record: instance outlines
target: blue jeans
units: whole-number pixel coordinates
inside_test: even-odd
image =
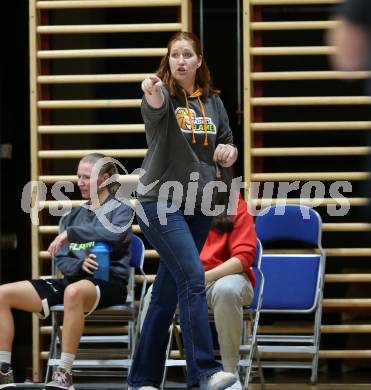
[[[168,332],[177,304],[179,304],[180,322],[183,338],[187,364],[187,382],[189,387],[197,386],[201,378],[222,370],[222,365],[214,360],[212,339],[208,317],[208,309],[205,290],[204,270],[199,255],[207,236],[211,222],[211,218],[200,213],[190,216],[184,215],[181,209],[167,215],[167,225],[161,225],[157,213],[157,207],[158,203],[154,202],[141,203],[149,222],[149,228],[138,218],[139,225],[150,244],[156,249],[160,256],[160,262],[153,287],[152,298],[143,326],[142,331],[128,380],[129,385],[133,387],[148,386],[159,387],[163,376],[166,348],[169,336]],[[159,204],[159,207],[165,207],[165,204]]]

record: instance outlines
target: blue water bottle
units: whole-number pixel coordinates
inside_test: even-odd
[[[98,268],[94,273],[94,278],[99,279],[101,279],[107,281],[109,280],[109,265],[110,253],[111,249],[109,245],[105,242],[100,241],[96,241],[94,246],[91,250],[91,254],[92,253],[96,255],[96,260],[98,264]]]

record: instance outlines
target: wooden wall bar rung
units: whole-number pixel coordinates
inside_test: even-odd
[[[346,350],[340,349],[338,350],[319,350],[319,358],[322,359],[371,359],[371,350]],[[309,359],[308,354],[302,353],[296,353],[298,354],[290,353],[261,353],[261,357],[264,359],[279,359],[283,360],[284,359],[302,359],[306,357]],[[294,385],[296,390],[298,388],[297,385]],[[350,388],[348,385],[346,388]]]
[[[71,158],[76,159],[84,157],[86,154],[95,153],[101,153],[111,157],[143,158],[145,156],[147,149],[97,149],[92,150],[38,150],[38,157],[44,159],[66,159]]]
[[[42,209],[47,208],[52,209],[56,209],[72,207],[78,207],[85,203],[87,201],[81,200],[49,200],[47,201],[40,201],[38,204],[39,208]],[[134,207],[136,202],[133,198],[133,200],[131,200],[132,207]]]
[[[371,72],[365,71],[355,71],[351,72],[339,71],[333,71],[328,71],[289,71],[282,72],[278,71],[274,72],[253,72],[251,75],[251,79],[257,81],[280,80],[329,80],[338,79],[342,80],[355,79],[367,79],[371,77]]]
[[[57,235],[58,233],[58,225],[41,225],[43,226],[39,226],[39,233],[42,234],[53,234]],[[132,227],[134,233],[141,233],[141,231],[139,225],[133,224]]]
[[[325,250],[326,256],[337,257],[351,257],[349,256],[358,257],[371,256],[371,248],[327,248]],[[145,257],[147,258],[158,259],[159,257],[156,251],[147,249],[145,252]],[[42,259],[50,259],[50,254],[46,251],[40,251],[38,256]],[[370,304],[371,306],[371,299],[369,299]],[[289,252],[287,249],[285,252]],[[280,251],[276,251],[277,253]]]
[[[371,280],[371,275],[356,274],[344,275],[342,274],[338,275],[332,274],[328,274],[330,275],[325,275],[326,282],[329,283],[343,283],[366,282],[370,282]],[[134,280],[138,283],[143,283],[144,279],[142,275],[136,275]],[[147,273],[147,281],[152,284],[154,280],[156,275],[148,275]],[[283,327],[287,333],[288,331],[284,325]],[[274,326],[271,331],[273,332],[275,328]],[[371,326],[370,324],[369,329],[371,332]],[[294,331],[291,328],[290,331]],[[300,329],[300,327],[296,328]],[[280,331],[283,332],[283,330]],[[349,276],[348,278],[346,277]]]
[[[370,177],[368,172],[277,172],[269,173],[265,172],[263,173],[254,173],[251,175],[252,181],[260,182],[265,181],[275,181],[312,180],[332,181],[339,180],[366,180]]]
[[[347,198],[324,198],[320,199],[314,198],[289,198],[285,199],[286,204],[298,204],[307,205],[312,208],[314,204],[318,207],[326,207],[329,205],[344,205],[348,204],[351,206],[367,206],[369,203],[369,198]],[[282,199],[274,199],[261,198],[257,199],[248,199],[251,206],[267,207],[274,204],[282,203]]]
[[[326,282],[335,282],[339,283],[342,282],[346,283],[359,282],[370,282],[371,280],[371,275],[353,274],[352,274],[350,278],[344,278],[344,280],[341,279],[342,276],[347,276],[345,275],[337,275],[331,274],[329,275],[325,275]],[[147,282],[149,283],[153,283],[156,275],[155,274],[151,275],[147,274]],[[136,275],[135,279],[137,283],[143,283],[144,278],[140,275]],[[290,330],[286,329],[286,327],[283,327],[286,333],[290,331],[294,332],[294,330],[290,328]],[[295,327],[295,332],[299,332],[297,331],[302,328],[298,326],[297,329]],[[371,333],[371,325],[369,325],[368,329]],[[275,326],[273,326],[271,331],[274,332]],[[283,330],[279,331],[283,333]],[[363,278],[361,277],[364,276]]]
[[[55,1],[37,1],[36,6],[39,9],[67,9],[78,8],[82,9],[87,8],[87,9],[96,8],[112,8],[135,7],[162,7],[181,6],[181,0],[140,0],[142,1],[134,0],[67,0],[57,0]]]
[[[364,257],[367,261],[371,254],[371,248],[325,248],[326,257],[342,257],[350,259],[354,257]],[[291,254],[300,253],[308,253],[308,251],[296,249],[291,249],[277,250],[279,249],[272,250],[268,249],[264,249],[264,253],[293,253]]]
[[[38,133],[43,134],[78,134],[85,133],[89,134],[94,133],[142,133],[145,131],[144,124],[101,124],[98,125],[94,124],[89,124],[87,125],[46,125],[38,126]]]
[[[167,50],[166,48],[134,48],[132,49],[90,49],[68,50],[41,50],[37,52],[37,58],[42,59],[60,59],[83,58],[94,58],[117,57],[161,57],[165,55]]]
[[[96,335],[94,334],[101,335],[102,333],[107,334],[127,334],[128,332],[128,326],[126,325],[115,325],[117,326],[112,325],[110,326],[99,327],[85,326],[84,329],[84,335]],[[50,335],[52,330],[52,326],[49,326],[45,325],[40,327],[40,332],[41,334]],[[63,329],[63,325],[59,328]]]
[[[41,84],[71,84],[94,83],[121,83],[140,82],[151,74],[141,73],[137,74],[100,74],[78,75],[48,75],[38,76],[37,81]]]
[[[263,22],[254,22],[250,23],[250,28],[255,31],[278,30],[299,30],[306,29],[304,30],[317,29],[328,29],[335,28],[338,24],[338,22],[331,20],[324,20],[322,21],[291,21],[273,22],[269,21]]]
[[[371,256],[371,248],[325,248],[325,253],[327,257],[343,257],[347,258],[358,257],[364,257],[368,259],[369,256]],[[159,257],[155,250],[146,250],[146,258],[158,259]],[[281,253],[298,253],[298,249],[286,249]],[[280,253],[280,250],[267,250],[263,250],[267,253]]]
[[[251,98],[251,104],[254,106],[280,106],[285,105],[289,106],[306,105],[352,105],[350,106],[359,105],[367,105],[371,104],[371,97],[365,96],[317,96],[303,97],[259,97]]]
[[[337,359],[341,358],[346,359],[366,359],[371,358],[371,350],[319,350],[319,359]],[[308,359],[309,362],[310,356],[308,353],[285,353],[275,352],[273,353],[261,352],[261,356],[263,360],[274,359],[278,359],[287,361],[295,359]],[[173,359],[182,359],[178,350],[172,350],[169,356]],[[285,385],[285,388],[290,389],[299,389],[298,385],[294,385],[294,387],[290,387],[290,385]],[[349,386],[346,387],[349,388]]]
[[[46,251],[39,251],[39,258],[44,260],[45,259],[51,259],[51,256],[49,252],[45,250]]]
[[[251,123],[251,131],[320,131],[329,130],[333,131],[342,130],[371,130],[371,121],[337,121],[323,122],[320,121],[316,122],[273,122]]]
[[[57,209],[71,207],[77,207],[81,206],[84,202],[85,204],[87,202],[83,200],[59,200],[61,201],[55,200],[57,201],[42,201],[38,202],[39,209],[43,209],[47,208],[52,209]]]
[[[283,5],[319,5],[336,4],[340,3],[341,0],[278,0],[265,0],[250,0],[250,4],[253,5],[278,5],[276,4]]]
[[[148,274],[146,275],[147,277],[147,282],[149,283],[153,283],[156,275],[152,274]],[[136,283],[138,283],[142,284],[144,279],[145,278],[141,275],[136,275],[135,278]]]
[[[367,282],[371,282],[371,274],[326,274],[325,277],[325,281],[328,283],[352,283],[357,282],[362,283]]]
[[[58,225],[43,225],[39,226],[39,233],[42,234],[53,234],[57,235],[59,230]]]
[[[259,327],[259,333],[270,334],[304,334],[311,333],[313,329],[313,326],[304,324],[295,326],[283,324],[277,324],[273,325],[264,325]],[[371,333],[371,324],[344,324],[342,325],[321,325],[321,333],[331,334],[362,333]]]
[[[119,33],[156,32],[181,31],[181,23],[148,23],[138,24],[132,23],[134,24],[109,24],[87,25],[51,25],[39,26],[37,29],[37,33],[42,34],[60,34],[101,33]]]
[[[302,324],[298,323],[297,325],[293,324],[287,324],[275,323],[272,325],[262,325],[258,326],[258,332],[260,333],[267,334],[271,333],[272,334],[279,334],[292,333],[290,334],[301,333],[299,334],[309,333],[313,332],[313,324],[308,324],[304,323]]]
[[[145,258],[148,259],[159,259],[159,256],[157,252],[155,251],[157,250],[150,249],[146,249],[145,252]]]
[[[254,47],[250,48],[250,54],[254,56],[277,56],[298,55],[329,55],[335,53],[335,48],[328,46],[300,46],[289,47],[283,46],[285,47]]]
[[[151,259],[155,258],[158,259],[159,257],[156,251],[152,250],[145,250],[145,257],[146,259],[153,258]],[[45,250],[41,250],[40,252],[39,250],[39,259],[46,260],[51,259],[51,256],[49,252]]]
[[[322,230],[325,232],[367,232],[371,231],[371,223],[358,223],[354,222],[346,223],[337,222],[335,223],[323,223],[322,226]]]
[[[324,333],[371,333],[371,325],[369,324],[344,324],[340,325],[322,325],[321,328],[321,332]]]
[[[319,358],[322,359],[370,359],[371,357],[371,350],[320,350],[319,354]]]
[[[50,100],[46,101],[40,100],[37,105],[39,109],[79,109],[102,108],[139,108],[141,103],[141,99],[107,99],[105,100]]]
[[[47,184],[66,181],[76,183],[77,181],[77,176],[75,175],[39,175],[39,180]],[[121,183],[137,183],[139,179],[139,175],[129,174],[125,175],[120,175],[118,181]]]
[[[342,147],[292,147],[270,148],[265,148],[261,147],[257,148],[252,148],[251,151],[252,155],[256,157],[291,156],[360,156],[367,155],[371,152],[371,147],[362,146],[360,147]]]
[[[323,300],[323,304],[325,308],[371,308],[371,298],[334,298],[328,299],[328,298]]]

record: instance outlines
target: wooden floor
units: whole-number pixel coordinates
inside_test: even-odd
[[[315,385],[305,384],[297,384],[291,383],[289,384],[266,384],[266,390],[356,390],[371,389],[371,383],[365,384],[319,384]],[[252,384],[249,386],[249,390],[260,390],[261,388],[259,384]]]
[[[266,384],[266,390],[364,390],[368,389],[371,390],[371,383],[367,384],[320,384],[313,386],[306,384],[297,384],[292,383],[288,384]],[[79,390],[118,390],[118,389],[122,390],[123,386],[117,387],[119,386],[105,385],[85,385],[76,385],[74,389]],[[18,384],[17,388],[25,390],[40,390],[45,387],[41,384]],[[261,389],[260,385],[256,384],[250,384],[248,390],[259,390]]]
[[[284,383],[276,384],[266,383],[266,390],[367,390],[365,389],[371,390],[371,381],[370,383],[358,384],[353,384],[349,383],[343,384],[338,383],[330,384],[332,383],[312,385],[308,384],[292,383]],[[123,390],[123,385],[105,384],[80,384],[75,386],[75,390]],[[33,384],[17,384],[17,388],[25,390],[41,390],[44,386],[41,384]],[[261,386],[258,384],[250,384],[248,390],[261,390]],[[172,390],[179,390],[179,387],[168,387],[167,389]]]

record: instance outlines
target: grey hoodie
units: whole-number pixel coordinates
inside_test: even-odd
[[[228,144],[233,144],[233,136],[229,124],[228,117],[223,104],[218,95],[212,93],[206,101],[201,101],[204,108],[205,115],[203,115],[198,97],[188,97],[189,111],[187,109],[187,102],[185,98],[171,97],[167,89],[163,88],[165,100],[163,106],[157,109],[151,107],[143,96],[141,110],[145,126],[148,151],[142,165],[145,173],[140,179],[138,187],[138,199],[142,202],[149,202],[168,199],[159,199],[159,190],[161,185],[168,181],[179,181],[183,187],[183,195],[181,199],[174,199],[171,193],[168,197],[180,205],[184,205],[191,172],[198,172],[199,174],[196,208],[200,208],[201,198],[205,184],[215,179],[215,164],[212,159],[216,147],[219,143]],[[192,124],[188,117],[190,112],[195,132],[196,143],[192,143]],[[204,145],[205,138],[204,123],[205,118],[207,125],[207,136],[208,146]],[[151,190],[144,188],[157,180],[159,181]]]
[[[128,281],[130,254],[130,245],[132,233],[131,225],[132,211],[129,207],[111,195],[110,195],[100,207],[94,210],[90,208],[88,203],[80,207],[74,209],[68,214],[62,218],[60,226],[60,232],[67,230],[68,243],[62,246],[57,252],[55,256],[56,265],[66,278],[86,277],[90,275],[81,270],[81,265],[86,256],[90,253],[90,249],[94,246],[94,241],[104,241],[110,243],[112,250],[110,256],[110,280],[122,283]],[[108,221],[113,225],[119,228],[128,227],[124,232],[114,232],[105,227],[99,219],[97,215],[99,213],[104,214]],[[115,210],[113,205],[118,206]]]

